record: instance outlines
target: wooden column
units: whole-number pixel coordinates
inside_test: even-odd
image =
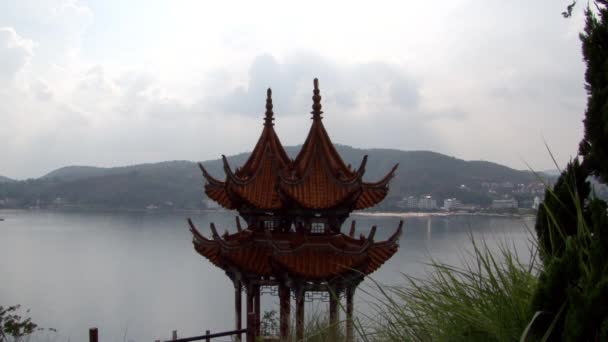
[[[304,338],[304,293],[305,293],[303,289],[297,289],[296,294],[296,341],[302,341]]]
[[[89,331],[89,342],[98,342],[98,329],[96,328],[90,328]]]
[[[356,287],[354,286],[349,286],[346,290],[346,342],[353,342],[354,340],[353,312],[353,306],[354,294]]]
[[[254,300],[255,322],[255,336],[258,337],[261,335],[261,312],[260,291],[260,286],[255,284],[254,289]]]
[[[237,280],[234,281],[235,293],[235,329],[237,330],[241,330],[242,328],[242,300],[241,293],[242,295],[241,281],[237,279]],[[239,342],[241,341],[241,336],[239,333],[236,337],[236,341]]]
[[[255,323],[254,300],[254,295],[253,286],[249,285],[247,288],[247,301],[246,305],[247,315],[247,342],[255,342]]]
[[[339,313],[338,309],[339,303],[339,296],[340,294],[335,288],[330,291],[329,312],[329,320],[330,328],[331,340],[334,341],[338,340],[339,322]]]
[[[280,335],[281,341],[286,341],[289,339],[290,311],[290,288],[283,284],[279,284],[280,309]]]

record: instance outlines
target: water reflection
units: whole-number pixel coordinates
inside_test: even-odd
[[[213,266],[194,251],[185,219],[190,215],[203,234],[209,234],[209,223],[214,222],[220,231],[234,229],[234,214],[221,212],[179,213],[113,213],[22,211],[1,211],[1,216],[6,220],[0,223],[0,305],[19,303],[32,310],[33,320],[44,326],[59,329],[58,341],[85,341],[88,327],[97,326],[100,330],[100,339],[107,341],[148,341],[169,336],[173,329],[186,336],[199,334],[206,329],[228,330],[233,328],[233,287],[223,271]],[[493,246],[502,239],[511,240],[523,256],[528,246],[526,225],[532,221],[523,219],[463,216],[459,217],[406,217],[399,252],[373,275],[378,282],[397,285],[401,280],[401,273],[424,276],[424,263],[432,258],[458,263],[469,245],[469,235],[482,236]],[[396,229],[401,218],[355,215],[344,224],[343,230],[347,231],[353,219],[357,220],[357,232],[367,235],[372,225],[378,225],[376,240],[388,238]],[[263,308],[271,308],[276,299],[265,294]],[[326,303],[311,303],[319,309],[324,312]]]

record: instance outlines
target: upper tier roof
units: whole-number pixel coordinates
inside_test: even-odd
[[[242,167],[233,172],[224,156],[223,159],[226,178],[224,182],[215,179],[200,165],[206,179],[205,192],[209,197],[227,209],[238,209],[244,205],[266,210],[273,210],[292,206],[310,209],[327,209],[343,205],[353,209],[364,209],[375,205],[386,197],[388,190],[388,183],[394,175],[397,165],[379,182],[372,183],[362,182],[367,159],[365,155],[357,171],[346,165],[332,143],[322,121],[321,98],[317,82],[315,78],[312,117],[313,122],[307,137],[295,160],[290,160],[274,130],[271,91],[267,94],[265,123],[262,133],[250,157]]]
[[[207,195],[225,208],[234,209],[243,201],[258,208],[267,209],[278,209],[282,205],[277,192],[272,189],[277,189],[278,181],[278,171],[288,166],[291,162],[280,141],[274,129],[274,118],[271,89],[268,89],[267,94],[265,120],[262,133],[250,156],[244,165],[233,173],[225,156],[222,156],[226,178],[225,183],[214,178],[199,164],[207,181],[205,188]]]

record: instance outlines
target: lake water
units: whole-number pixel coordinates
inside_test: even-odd
[[[101,341],[150,341],[169,337],[172,330],[178,330],[180,336],[200,335],[204,330],[221,331],[233,329],[233,287],[226,275],[194,251],[185,218],[191,217],[203,234],[209,234],[209,222],[215,222],[221,234],[226,228],[233,231],[235,212],[169,213],[146,213],[27,211],[5,211],[0,214],[5,220],[0,223],[0,305],[20,304],[31,310],[30,315],[39,326],[57,328],[57,333],[43,333],[36,336],[39,341],[87,341],[88,327],[99,327]],[[405,217],[405,231],[401,238],[399,252],[377,272],[372,275],[376,281],[387,284],[400,284],[402,273],[424,276],[426,263],[432,258],[458,264],[470,246],[469,235],[482,236],[493,246],[499,241],[511,242],[525,259],[529,242],[528,228],[533,226],[534,218],[466,216]],[[373,224],[378,226],[376,241],[388,237],[396,228],[400,218],[353,215],[357,222],[358,232],[366,233]],[[276,296],[263,295],[263,309],[278,308]],[[366,311],[362,293],[357,291],[356,310]],[[343,227],[351,227],[349,219]],[[370,286],[368,280],[361,286]]]

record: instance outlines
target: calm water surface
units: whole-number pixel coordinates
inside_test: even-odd
[[[197,335],[208,329],[219,331],[233,329],[233,286],[223,271],[213,266],[194,251],[185,218],[191,216],[203,234],[209,234],[209,222],[215,222],[221,232],[225,229],[234,230],[234,212],[174,213],[122,213],[34,211],[0,211],[0,216],[6,220],[0,223],[0,305],[20,304],[30,309],[33,320],[42,326],[56,328],[58,333],[44,333],[36,338],[40,341],[86,341],[89,327],[98,327],[102,341],[152,341],[159,338],[168,338],[172,330],[177,329],[181,336]],[[458,264],[470,246],[469,232],[485,238],[493,246],[499,241],[511,242],[525,258],[529,242],[528,226],[533,226],[533,218],[506,218],[471,216],[434,217],[405,217],[405,233],[401,238],[399,252],[373,276],[379,283],[400,284],[402,273],[424,276],[424,263],[433,258]],[[373,224],[378,226],[377,240],[388,237],[398,226],[399,217],[354,216],[359,232],[366,233]],[[276,308],[277,298],[264,294],[263,309]],[[360,302],[355,309],[366,311],[365,305]],[[365,300],[359,293],[358,302]],[[350,227],[349,219],[343,227]]]

